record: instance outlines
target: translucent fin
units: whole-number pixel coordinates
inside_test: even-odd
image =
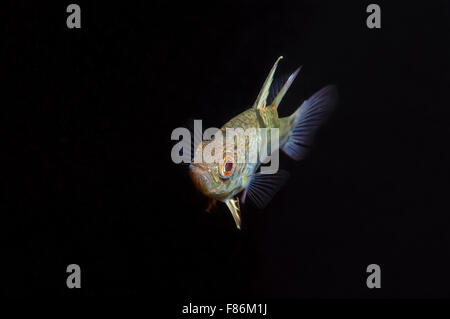
[[[217,200],[215,199],[210,198],[208,201],[207,207],[206,207],[205,211],[209,213],[213,210],[214,210],[217,204]]]
[[[284,96],[295,79],[302,67],[301,65],[300,67],[295,70],[289,77],[279,91],[277,92],[275,97],[271,103],[271,105],[275,106],[277,109]]]
[[[235,197],[229,199],[225,201],[225,202],[233,216],[235,222],[238,229],[241,229],[240,207],[239,204],[239,198],[235,196]]]
[[[336,86],[330,85],[323,88],[317,92],[302,104],[296,112],[290,117],[294,117],[294,127],[292,128],[287,142],[282,149],[287,155],[296,160],[304,158],[312,144],[315,134],[320,126],[327,118],[336,105],[338,96]]]
[[[263,174],[259,173],[252,176],[249,181],[245,190],[242,197],[242,202],[245,203],[246,197],[250,198],[255,204],[259,209],[266,207],[267,205],[279,189],[282,187],[289,177],[289,173],[283,170],[281,170],[274,174]]]
[[[262,108],[266,107],[266,102],[269,92],[270,87],[273,80],[273,76],[277,67],[278,63],[284,57],[280,56],[276,61],[272,68],[263,85],[253,106],[253,108]]]
[[[273,81],[269,90],[269,93],[267,99],[267,105],[271,105],[281,90],[283,86],[289,78],[290,74],[282,74],[273,79]]]

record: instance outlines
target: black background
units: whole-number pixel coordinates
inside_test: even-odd
[[[449,167],[449,34],[450,4],[444,1],[381,3],[382,29],[367,29],[366,22],[368,1],[336,2],[303,1],[206,4],[183,3],[77,1],[81,8],[81,29],[66,28],[67,2],[45,4],[35,1],[15,1],[2,9],[2,77],[3,145],[2,256],[3,271],[1,289],[7,295],[150,295],[184,302],[193,298],[442,297],[450,296]],[[319,134],[310,157],[297,163],[282,155],[281,166],[292,174],[289,181],[263,212],[248,204],[243,209],[243,231],[238,231],[224,204],[211,214],[202,211],[207,201],[194,190],[185,171],[171,162],[171,130],[184,124],[188,118],[204,118],[204,127],[219,126],[252,104],[274,60],[284,55],[277,74],[286,74],[303,64],[303,69],[281,105],[280,115],[290,115],[302,101],[326,84],[337,84],[340,96],[339,108]],[[66,286],[66,265],[78,263],[82,270],[82,289],[69,290]],[[366,266],[373,263],[382,266],[382,288],[371,290],[366,287]]]

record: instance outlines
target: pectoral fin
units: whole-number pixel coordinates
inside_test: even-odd
[[[235,197],[232,198],[225,201],[226,204],[230,210],[230,212],[231,212],[237,227],[239,229],[241,228],[240,209],[239,202],[239,198],[235,196]]]

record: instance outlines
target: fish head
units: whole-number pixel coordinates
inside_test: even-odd
[[[245,163],[239,163],[235,161],[236,157],[234,148],[229,150],[224,147],[222,148],[214,147],[214,140],[207,142],[204,141],[201,145],[202,150],[210,146],[215,160],[211,161],[194,162],[190,165],[189,174],[195,186],[200,192],[209,197],[223,201],[228,198],[243,190],[243,178],[245,178],[241,172],[243,172]],[[197,152],[201,151],[200,148],[195,151]],[[218,152],[217,155],[213,153]]]

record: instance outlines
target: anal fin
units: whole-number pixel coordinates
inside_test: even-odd
[[[255,203],[258,208],[263,208],[267,206],[267,205],[280,188],[282,187],[289,177],[289,173],[283,170],[279,170],[277,173],[271,174],[266,174],[258,173],[252,176],[245,189],[242,195],[242,201],[244,204],[247,196]]]

